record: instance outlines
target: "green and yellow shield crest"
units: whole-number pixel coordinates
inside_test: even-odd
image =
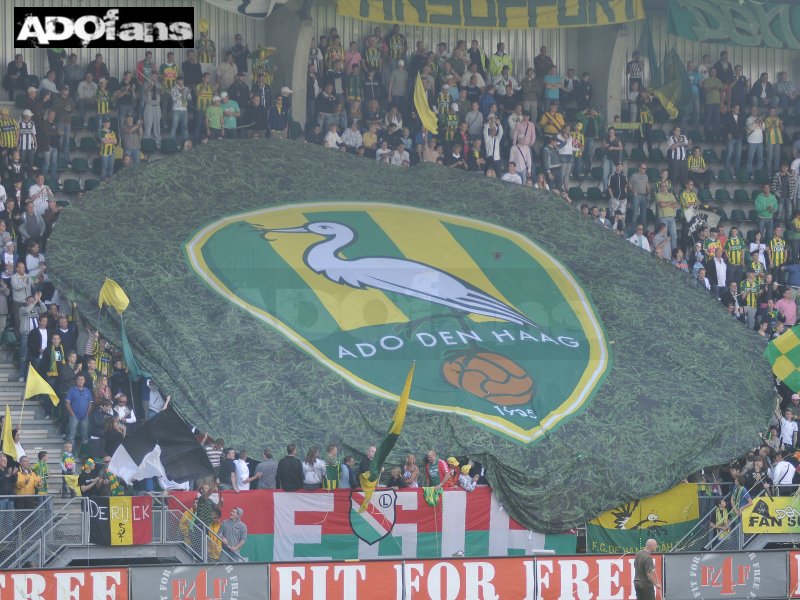
[[[195,271],[212,289],[258,318],[358,388],[385,399],[397,400],[411,360],[418,361],[410,404],[434,411],[455,413],[517,441],[531,443],[584,409],[612,365],[603,328],[585,291],[566,268],[533,241],[509,229],[467,218],[405,206],[377,203],[333,202],[284,205],[224,218],[199,230],[185,245],[187,257]]]

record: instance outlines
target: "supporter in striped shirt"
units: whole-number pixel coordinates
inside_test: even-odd
[[[215,475],[219,468],[223,453],[224,445],[224,439],[218,438],[209,446],[205,446],[205,451],[213,468],[215,469]]]
[[[730,229],[728,238],[725,243],[724,248],[725,254],[728,260],[731,275],[730,279],[735,282],[739,282],[743,273],[744,267],[744,259],[745,243],[737,227],[733,226]]]
[[[767,254],[769,261],[769,266],[774,278],[779,281],[780,267],[786,263],[788,259],[788,249],[787,244],[783,237],[784,227],[779,224],[774,229],[774,233],[773,238],[769,240],[767,247]]]
[[[36,127],[32,119],[33,113],[30,109],[25,109],[22,114],[22,120],[18,124],[18,147],[20,154],[24,171],[29,178],[33,171],[38,169],[34,166],[34,156],[37,146],[36,132]]]
[[[210,73],[204,73],[202,77],[201,83],[197,85],[195,90],[196,104],[196,115],[194,133],[195,141],[199,142],[202,137],[202,133],[205,128],[205,114],[207,109],[212,103],[212,99],[214,95],[214,87],[210,82]]]
[[[694,145],[692,154],[688,156],[687,161],[688,177],[693,180],[697,188],[703,187],[708,188],[713,175],[708,169],[705,161],[701,153],[701,148]]]
[[[108,80],[102,77],[99,81],[99,85],[96,94],[96,110],[98,118],[110,114],[110,104],[111,96],[108,87]]]
[[[756,278],[756,274],[753,270],[748,270],[746,278],[739,286],[739,292],[740,302],[743,308],[748,327],[754,330],[755,326],[755,318],[758,305],[759,283]]]
[[[4,108],[0,110],[0,153],[5,157],[16,149],[18,141],[18,125],[16,120],[12,119],[8,108]]]
[[[113,175],[113,171],[116,147],[118,142],[116,135],[111,128],[111,120],[106,116],[103,120],[103,127],[100,133],[100,145],[99,150],[101,161],[101,181],[105,180]]]

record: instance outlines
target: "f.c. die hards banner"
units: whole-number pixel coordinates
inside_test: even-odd
[[[532,531],[560,533],[618,505],[664,491],[698,468],[727,461],[750,449],[757,438],[753,423],[767,422],[772,406],[770,369],[746,328],[735,327],[716,301],[695,287],[690,277],[579,216],[561,197],[429,165],[394,170],[312,146],[273,139],[212,144],[122,172],[61,217],[48,245],[48,270],[61,294],[118,346],[120,325],[116,311],[97,308],[97,292],[109,276],[130,296],[124,325],[137,362],[166,391],[189,422],[236,447],[306,448],[334,443],[356,458],[385,436],[412,360],[416,367],[405,424],[386,465],[401,465],[412,451],[421,465],[428,451],[479,460],[498,499],[513,518]],[[738,350],[705,355],[703,370],[682,349],[689,339],[702,344],[711,330],[716,347]],[[715,415],[714,400],[736,403],[722,423]],[[692,306],[675,319],[674,306]],[[726,372],[726,386],[719,386],[717,372]]]
[[[383,23],[399,23],[409,26],[427,25],[437,27],[526,29],[530,28],[545,29],[605,25],[643,19],[645,15],[642,0],[553,0],[545,2],[537,0],[399,0],[392,2],[381,0],[337,0],[337,13],[342,16]]]
[[[714,2],[703,0],[670,0],[669,9],[670,33],[691,40],[706,43],[730,44],[739,46],[800,49],[800,3],[771,0],[767,2],[741,2],[737,0],[718,0]]]
[[[640,500],[633,500],[603,513],[588,523],[586,529],[587,543],[587,552],[615,554],[628,553],[634,554],[643,547],[647,539],[652,538],[658,542],[658,552],[667,552],[696,525],[699,519],[699,506],[697,485],[685,483],[661,494]]]
[[[421,488],[400,490],[378,489],[364,512],[358,511],[364,496],[359,489],[299,494],[265,490],[257,490],[239,494],[223,493],[225,510],[243,508],[242,520],[248,528],[248,538],[240,553],[251,561],[280,561],[378,559],[405,557],[434,558],[452,556],[460,552],[467,556],[509,556],[529,554],[536,550],[546,549],[562,554],[574,553],[576,545],[576,533],[542,534],[529,531],[509,516],[487,486],[480,486],[472,493],[459,490],[447,490],[435,506],[427,505]],[[178,492],[173,494],[184,506],[190,506],[196,492]]]

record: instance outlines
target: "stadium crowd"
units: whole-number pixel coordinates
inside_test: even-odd
[[[607,127],[601,108],[606,99],[595,98],[590,73],[555,65],[544,45],[528,66],[515,65],[500,42],[490,55],[475,40],[428,49],[419,41],[411,48],[399,25],[344,44],[335,29],[318,37],[309,50],[305,133],[292,117],[292,89],[272,90],[274,69],[263,51],[253,56],[240,36],[217,64],[216,50],[205,37],[179,67],[172,54],[158,67],[149,52],[118,79],[112,76],[99,53],[90,65],[77,65],[77,55],[48,51],[50,71],[35,85],[20,54],[6,67],[4,86],[21,111],[18,118],[5,108],[0,113],[0,149],[3,166],[0,194],[0,243],[4,249],[0,279],[0,318],[6,326],[5,338],[20,342],[19,381],[26,380],[28,364],[50,382],[62,400],[55,412],[45,399],[43,419],[59,418],[65,441],[60,463],[62,474],[79,474],[78,485],[86,496],[132,493],[105,465],[138,419],[155,417],[170,401],[152,380],[133,388],[122,359],[99,333],[82,324],[75,306],[66,306],[48,279],[45,246],[62,209],[56,199],[60,166],[71,169],[72,132],[85,127],[95,140],[100,179],[112,177],[117,159],[127,166],[160,149],[182,148],[219,139],[304,137],[305,141],[400,168],[429,162],[555,193],[571,202],[583,197],[571,183],[590,176],[601,181],[596,204],[579,203],[581,214],[685,272],[721,301],[727,312],[769,341],[797,323],[796,289],[800,288],[800,212],[797,200],[800,159],[786,160],[781,152],[786,140],[783,122],[799,107],[796,89],[783,71],[773,85],[766,73],[751,85],[723,51],[715,65],[706,55],[696,64],[687,60],[693,102],[681,125],[705,125],[705,142],[725,144],[725,169],[742,181],[764,181],[754,201],[758,227],[745,236],[736,224],[726,229],[686,215],[704,208],[702,198],[715,178],[697,131],[690,136],[677,124],[662,141],[657,134],[666,114],[646,85],[644,60],[636,51],[626,66],[628,101],[623,114]],[[324,457],[311,447],[302,460],[292,444],[280,461],[266,448],[259,463],[205,433],[200,439],[217,473],[214,481],[198,482],[197,518],[213,528],[220,526],[221,509],[208,498],[216,490],[358,488],[358,474],[368,471],[375,448],[370,446],[359,461],[331,444]],[[800,397],[783,389],[768,437],[745,461],[699,474],[714,489],[793,483]],[[465,458],[440,459],[432,449],[420,466],[413,454],[383,477],[388,486],[459,486],[469,491],[486,480],[481,465]],[[33,466],[27,457],[10,466],[0,454],[0,496],[49,493],[46,454]],[[227,538],[232,549],[244,542],[240,514],[231,516]],[[435,113],[438,133],[425,129],[414,91]],[[653,175],[648,164],[666,162],[668,167]],[[800,142],[793,143],[792,155],[800,155]],[[636,166],[625,172],[626,156]],[[161,480],[163,489],[181,487]],[[617,131],[616,124],[638,123]],[[633,145],[625,132],[634,130]],[[11,505],[0,497],[0,509]]]

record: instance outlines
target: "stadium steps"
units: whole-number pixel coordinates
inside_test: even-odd
[[[44,409],[42,404],[35,400],[26,400],[21,423],[22,425],[21,442],[32,464],[36,462],[39,451],[44,450],[48,452],[48,490],[55,501],[60,502],[60,496],[62,480],[59,461],[64,441],[59,429],[57,421],[44,419]],[[3,347],[0,351],[0,414],[4,415],[6,405],[10,406],[13,426],[17,428],[20,423],[19,419],[23,404],[22,398],[25,384],[18,381],[18,370],[13,361],[13,350]]]

